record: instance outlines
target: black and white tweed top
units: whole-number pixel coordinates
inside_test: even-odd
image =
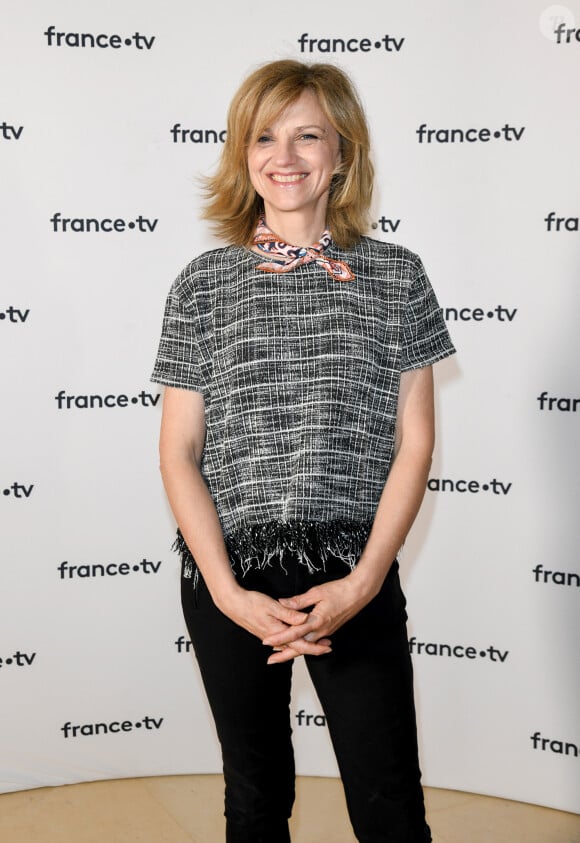
[[[300,553],[300,561],[311,565],[329,549],[352,567],[365,542],[392,462],[400,372],[432,364],[454,352],[443,315],[419,257],[402,246],[365,238],[347,251],[330,244],[328,256],[348,263],[356,278],[348,283],[335,280],[314,262],[277,276],[255,268],[264,258],[236,245],[210,251],[193,260],[179,275],[168,294],[160,344],[152,380],[169,386],[200,391],[204,394],[207,432],[201,470],[214,501],[231,556],[237,556],[242,569],[267,564],[287,546]]]

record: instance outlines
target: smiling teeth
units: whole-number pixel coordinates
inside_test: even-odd
[[[271,176],[272,180],[279,182],[286,183],[296,182],[301,180],[305,178],[306,174],[287,175],[273,174]]]

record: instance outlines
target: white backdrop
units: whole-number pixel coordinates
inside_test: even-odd
[[[173,277],[193,256],[216,243],[198,216],[200,198],[196,177],[212,169],[220,152],[227,105],[242,77],[263,61],[286,57],[336,62],[352,74],[363,95],[371,123],[378,174],[374,236],[403,243],[421,255],[438,295],[460,354],[437,367],[439,438],[425,505],[401,559],[410,611],[425,784],[503,796],[578,811],[580,759],[578,641],[579,364],[578,193],[580,2],[557,7],[533,0],[319,2],[296,1],[280,13],[264,0],[201,4],[189,0],[25,3],[2,0],[0,150],[2,173],[0,336],[3,363],[0,504],[3,524],[0,615],[1,789],[6,791],[92,779],[219,770],[217,746],[178,605],[179,562],[170,549],[174,530],[157,471],[158,387],[149,383],[165,296]],[[319,706],[299,665],[293,709],[299,773],[335,775],[336,771]]]

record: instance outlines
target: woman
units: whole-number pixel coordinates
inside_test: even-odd
[[[209,180],[205,215],[231,245],[198,256],[180,275],[170,290],[153,380],[166,385],[160,443],[162,477],[179,529],[184,613],[221,743],[226,787],[227,843],[285,843],[295,793],[289,706],[292,661],[303,654],[325,713],[345,789],[350,817],[358,840],[369,843],[430,841],[420,784],[411,667],[407,645],[405,602],[399,583],[396,556],[417,513],[426,485],[434,439],[432,363],[454,352],[440,310],[419,258],[406,248],[365,238],[373,176],[365,117],[348,77],[335,67],[284,60],[261,67],[242,84],[230,107],[227,137],[217,174]]]

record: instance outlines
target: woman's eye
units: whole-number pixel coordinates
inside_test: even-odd
[[[271,137],[269,135],[263,134],[258,137],[257,142],[257,143],[262,144],[271,141]]]
[[[308,133],[303,134],[299,137],[304,140],[317,140],[318,136],[314,134]]]

